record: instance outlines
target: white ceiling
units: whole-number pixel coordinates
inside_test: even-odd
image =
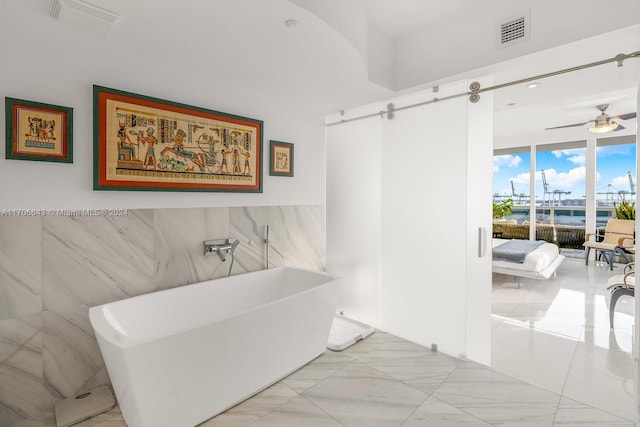
[[[556,130],[543,130],[546,128],[583,122],[594,119],[599,113],[595,105],[609,103],[608,115],[617,115],[636,111],[637,89],[640,83],[640,57],[627,60],[622,68],[609,64],[539,80],[540,85],[532,90],[523,84],[495,91],[495,120],[494,133],[496,146],[528,145],[532,143],[545,143],[587,138],[593,136],[586,131],[587,126]],[[467,67],[470,72],[459,73],[454,78],[492,74],[496,85],[611,58],[620,53],[640,51],[640,15],[636,15],[634,26],[617,29],[600,34],[596,31],[589,37],[530,53],[488,66]],[[457,20],[464,20],[469,14],[478,17],[477,25],[482,26],[481,17],[488,9],[495,8],[494,17],[504,17],[511,10],[530,10],[533,17],[545,2],[513,1],[514,9],[506,9],[504,2],[493,0],[479,3],[473,0],[456,0],[444,2],[429,2],[418,0],[366,0],[366,8],[369,22],[382,33],[398,40],[404,40],[441,22],[453,24]],[[636,133],[636,119],[619,122],[627,129],[610,133],[616,136]],[[584,14],[581,10],[573,11],[569,18],[558,8],[556,19],[560,23],[567,18],[579,23]],[[497,21],[485,20],[484,24],[491,24]],[[550,22],[545,28],[554,28]],[[530,37],[543,37],[534,33]],[[607,15],[601,15],[603,22]],[[447,57],[436,59],[446,61]]]
[[[237,91],[240,98],[271,97],[276,105],[287,105],[325,114],[392,97],[400,93],[369,81],[372,63],[385,68],[390,79],[408,70],[425,70],[422,82],[404,92],[462,78],[493,74],[498,84],[640,50],[640,1],[620,0],[630,11],[618,6],[603,13],[600,0],[535,0],[451,0],[444,2],[417,0],[351,0],[355,6],[360,5],[371,28],[383,36],[369,40],[368,62],[358,50],[361,46],[344,36],[352,20],[347,16],[331,16],[331,8],[349,0],[184,0],[178,2],[159,2],[152,0],[88,0],[94,4],[118,13],[123,17],[107,37],[71,27],[47,16],[53,0],[1,0],[0,13],[14,15],[4,21],[9,34],[0,33],[2,37],[12,37],[21,21],[38,23],[21,36],[25,43],[39,44],[44,39],[56,39],[65,49],[62,54],[91,58],[95,52],[116,57],[119,50],[136,52],[135,62],[149,62],[148,79],[176,79],[190,83],[184,85],[184,97],[194,90],[215,92],[224,87],[241,88]],[[611,115],[635,111],[637,98],[635,94],[640,80],[640,62],[640,58],[627,60],[624,67],[604,66],[542,81],[540,87],[530,91],[522,85],[495,92],[495,133],[497,146],[541,139],[547,140],[577,138],[582,129],[543,131],[543,128],[589,120],[597,115],[596,105],[609,102]],[[530,10],[535,26],[530,41],[497,52],[491,35],[498,18],[523,9]],[[465,30],[449,35],[450,41],[431,34],[429,29],[460,28],[461,21]],[[402,49],[405,44],[419,49],[424,39],[429,42],[424,55],[415,55],[415,68],[412,63],[412,50]],[[300,20],[300,28],[291,30],[283,24],[289,18]],[[492,50],[491,62],[477,52]],[[308,11],[323,8],[322,17]],[[624,28],[611,33],[624,21]],[[447,75],[430,81],[429,76]],[[636,123],[624,123],[631,130]]]
[[[399,38],[430,26],[440,21],[454,18],[459,13],[479,5],[477,0],[434,1],[416,0],[365,0],[365,9],[369,23],[386,35],[392,38]]]

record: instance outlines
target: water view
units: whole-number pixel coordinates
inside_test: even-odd
[[[588,170],[586,164],[587,154],[585,141],[536,147],[535,198],[535,215],[537,223],[541,223],[584,227],[585,219],[586,181],[588,174],[595,174],[596,188],[596,227],[605,226],[608,219],[615,215],[614,206],[625,200],[634,202],[636,192],[636,143],[613,144],[614,138],[598,139],[596,150],[596,170]],[[500,150],[500,154],[494,156],[494,187],[493,202],[499,202],[511,198],[514,203],[513,213],[505,219],[515,220],[520,224],[532,221],[531,208],[530,183],[532,179],[530,171],[531,154],[528,148],[510,150]]]

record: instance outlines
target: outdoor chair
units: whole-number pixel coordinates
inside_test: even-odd
[[[608,264],[611,270],[613,270],[613,262],[617,247],[628,247],[633,245],[634,239],[635,220],[614,219],[610,219],[607,223],[603,237],[588,233],[585,236],[585,241],[583,245],[586,249],[585,264],[588,265],[590,250],[593,248],[596,252],[596,258],[603,257]]]
[[[631,262],[625,265],[622,275],[617,275],[613,276],[608,280],[607,289],[611,291],[611,297],[609,309],[610,327],[612,330],[614,326],[614,317],[615,307],[618,300],[622,295],[634,296],[635,284],[635,270],[634,272],[635,262]]]
[[[556,236],[556,242],[560,248],[573,249],[578,249],[582,248],[585,241],[585,230],[584,226],[557,225],[555,226]]]

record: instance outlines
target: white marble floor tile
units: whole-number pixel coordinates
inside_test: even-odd
[[[444,354],[420,347],[421,348],[410,352],[406,350],[393,352],[389,350],[385,352],[378,350],[358,358],[358,364],[364,364],[414,387],[428,394],[432,393],[463,361]],[[387,355],[381,358],[382,354]]]
[[[344,427],[344,425],[304,398],[298,397],[289,401],[250,425],[252,427]]]
[[[503,374],[516,378],[549,391],[560,394],[562,392],[571,364],[570,359],[567,361],[560,361],[544,357],[544,355],[536,355],[525,349],[518,348],[506,343],[499,343],[494,341],[492,344],[492,356],[491,365],[492,369]]]
[[[635,420],[636,414],[635,394],[636,386],[634,380],[610,376],[596,372],[589,368],[574,364],[569,373],[566,384],[563,390],[563,396],[570,398],[579,402],[587,404],[597,409],[613,414],[630,421]]]
[[[266,389],[247,400],[226,411],[231,414],[254,415],[258,417],[264,416],[288,401],[298,396],[298,392],[281,382],[274,385]]]
[[[565,363],[570,363],[574,355],[578,342],[577,340],[579,336],[574,339],[568,337],[539,330],[533,328],[526,322],[518,322],[511,320],[506,320],[493,331],[492,338],[492,344],[501,344],[502,346],[494,350],[502,353],[506,349],[508,357],[509,348],[517,352],[519,357],[524,352],[531,353],[533,356]]]
[[[200,427],[244,427],[250,425],[260,418],[265,416],[290,400],[298,396],[298,392],[281,382],[270,387],[219,415],[201,424]]]
[[[282,382],[300,394],[316,384],[320,381],[334,374],[354,362],[354,357],[345,352],[335,352],[328,350],[323,354],[287,377]]]
[[[421,427],[425,426],[444,427],[476,427],[491,426],[491,425],[455,407],[433,397],[429,397],[409,418],[401,427]]]
[[[476,364],[465,363],[453,372],[450,377],[431,395],[436,398],[490,424],[539,427],[552,425],[560,396],[556,394],[494,371]]]
[[[616,426],[635,427],[636,423],[624,419],[567,398],[562,398],[554,421],[554,427],[591,427]]]
[[[629,355],[631,348],[631,326],[634,309],[633,299],[629,298],[616,308],[616,323],[615,336],[609,333],[609,292],[605,290],[607,280],[611,275],[619,273],[619,264],[613,271],[594,265],[585,266],[583,259],[566,259],[558,270],[558,274],[547,281],[540,281],[537,288],[526,282],[518,289],[493,283],[493,317],[502,321],[492,331],[492,367],[496,370],[592,406],[581,409],[576,413],[588,414],[592,410],[621,417],[625,422],[636,418],[631,396],[636,378],[634,364]],[[570,409],[558,410],[557,425],[571,425]],[[583,416],[577,423],[586,421]],[[503,307],[510,307],[508,314]],[[516,325],[522,329],[518,333]]]
[[[617,330],[613,331],[609,329],[595,328],[586,328],[585,332],[581,340],[578,344],[572,363],[579,366],[607,375],[634,380],[635,364],[631,354],[631,330]]]
[[[396,427],[409,417],[427,398],[426,394],[368,366],[357,366],[353,365],[346,368],[319,383],[301,395],[346,426],[351,427]]]
[[[38,419],[37,420],[33,419],[28,419],[21,421],[14,424],[11,424],[12,427],[48,427],[42,420]]]

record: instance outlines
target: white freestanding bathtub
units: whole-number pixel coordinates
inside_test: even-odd
[[[281,379],[320,355],[325,351],[339,292],[339,280],[324,273],[290,268],[276,268],[178,287],[90,308],[89,314],[114,390],[128,427],[192,427],[220,413]]]

